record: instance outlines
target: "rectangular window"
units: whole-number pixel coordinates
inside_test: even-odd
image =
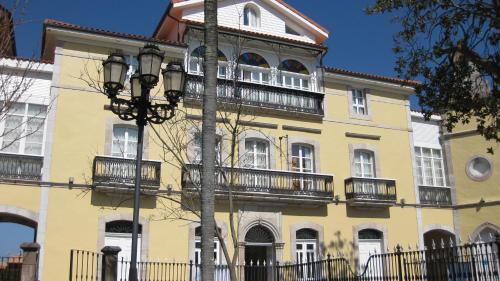
[[[415,147],[416,162],[417,170],[417,181],[419,185],[430,186],[446,186],[444,174],[444,164],[442,155],[442,151],[438,149],[419,147]]]
[[[196,132],[198,133],[194,133],[194,136],[192,142],[192,155],[191,159],[192,163],[201,163],[202,161],[202,137],[201,132]],[[217,136],[216,143],[216,159],[217,163],[220,163],[221,159],[221,140],[220,136]]]
[[[195,247],[194,260],[194,264],[198,265],[201,264],[201,238],[199,237],[198,236],[195,240]],[[220,264],[220,260],[219,255],[220,257],[219,250],[219,243],[218,239],[214,239],[214,261],[216,265]]]
[[[4,123],[3,124],[2,143],[1,150],[5,152],[23,154],[42,155],[45,122],[47,106],[34,104],[22,103],[13,103],[6,114]]]
[[[117,125],[113,127],[112,152],[112,156],[118,157],[135,159],[136,157],[138,137],[138,131],[136,127]]]
[[[366,104],[366,95],[364,91],[359,89],[353,89],[352,92],[352,108],[355,114],[364,115],[368,114],[367,113]]]

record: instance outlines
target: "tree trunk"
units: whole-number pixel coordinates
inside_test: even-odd
[[[206,48],[204,60],[204,85],[203,106],[202,129],[202,164],[201,187],[201,275],[201,280],[206,281],[214,281],[214,236],[215,226],[214,211],[215,185],[216,141],[216,112],[217,108],[216,97],[218,36],[217,29],[217,0],[205,0],[205,44]]]

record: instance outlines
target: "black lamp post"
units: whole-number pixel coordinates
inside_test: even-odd
[[[164,93],[166,101],[152,101],[150,97],[150,90],[158,84],[160,69],[164,58],[164,54],[156,45],[147,45],[141,49],[138,56],[139,64],[139,70],[130,77],[131,95],[118,95],[123,90],[128,66],[123,55],[118,53],[113,53],[103,62],[104,74],[104,85],[105,93],[110,100],[111,111],[123,120],[136,120],[138,128],[138,136],[136,160],[136,176],[134,194],[133,221],[131,259],[129,275],[129,281],[137,281],[137,261],[138,223],[140,203],[140,189],[143,143],[144,127],[149,122],[156,124],[160,124],[173,117],[178,103],[184,92],[186,74],[181,63],[173,62],[169,63],[162,73],[164,81]]]

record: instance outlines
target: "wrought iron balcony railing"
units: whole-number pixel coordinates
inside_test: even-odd
[[[347,200],[354,204],[361,202],[368,204],[373,203],[380,203],[383,205],[386,203],[395,203],[397,199],[396,186],[396,181],[391,179],[369,178],[352,177],[345,180],[345,195]]]
[[[219,102],[233,104],[240,104],[250,106],[258,107],[263,109],[280,110],[292,113],[302,113],[319,117],[323,116],[323,103],[324,95],[319,93],[268,85],[259,84],[241,81],[235,82],[231,80],[222,79],[218,79],[217,90],[217,97]],[[194,100],[201,101],[203,93],[203,76],[191,75],[187,75],[185,97],[185,101]]]
[[[452,205],[451,194],[451,189],[448,187],[421,186],[420,186],[419,187],[419,196],[421,204],[438,205],[438,206],[445,205]]]
[[[133,189],[135,182],[135,167],[136,169],[135,159],[130,159],[107,156],[95,156],[93,163],[93,184],[97,187],[111,187]],[[141,179],[142,189],[158,190],[160,186],[161,166],[161,162],[143,160],[142,164]]]
[[[41,156],[24,155],[18,154],[12,154],[0,153],[0,177],[4,179],[26,180],[37,181],[41,180],[42,171],[43,163],[43,157]]]
[[[234,194],[240,197],[245,197],[245,195],[250,195],[256,198],[269,196],[273,197],[280,196],[288,196],[288,199],[305,199],[309,198],[315,200],[327,202],[333,200],[333,176],[313,173],[303,173],[287,171],[270,170],[247,168],[218,167],[216,175],[216,190],[222,195],[227,192],[230,185]],[[200,188],[201,165],[195,164],[187,164],[183,172],[182,179],[182,185],[184,190],[195,190]],[[234,176],[231,185],[231,174]]]

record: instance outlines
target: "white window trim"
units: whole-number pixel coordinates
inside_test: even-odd
[[[4,132],[6,119],[8,115],[22,116],[23,118],[21,122],[21,132],[22,130],[21,136],[19,139],[19,148],[18,152],[6,152],[0,150],[1,153],[5,154],[20,155],[43,156],[45,149],[46,135],[47,119],[49,112],[48,106],[44,104],[32,103],[27,103],[21,102],[18,104],[23,104],[25,108],[22,115],[18,114],[11,114],[11,112],[6,112],[4,117],[0,124],[0,130],[1,134],[0,141],[0,149],[3,144],[5,134]],[[27,139],[26,133],[28,122],[30,118],[36,118],[43,119],[43,126],[37,130],[42,130],[42,145],[40,154],[31,154],[25,153],[26,145],[26,137]],[[29,105],[33,105],[42,106],[46,107],[45,116],[43,118],[35,116],[28,116],[28,109]]]
[[[420,187],[421,186],[443,187],[447,187],[446,175],[443,157],[443,150],[439,148],[433,148],[429,147],[415,146],[414,150],[415,149],[419,149],[420,151],[420,156],[419,156],[415,153],[416,164],[417,170],[417,183],[418,181],[418,164],[419,162],[422,169],[422,183],[418,183]],[[432,180],[432,184],[428,185],[430,184],[425,183],[426,174],[423,163],[424,163],[423,159],[429,157],[424,157],[423,155],[423,151],[424,147],[425,149],[430,149],[431,151],[431,171],[432,175],[430,177]],[[441,163],[442,174],[443,178],[443,185],[437,185],[436,183],[437,179],[435,175],[436,170],[435,169],[435,165],[434,161],[435,159],[439,159]],[[439,150],[442,158],[438,158],[434,157],[432,149],[433,150]]]
[[[281,72],[278,76],[277,82],[278,86],[284,87],[288,87],[285,82],[286,77],[291,77],[292,81],[291,87],[295,89],[307,91],[311,91],[311,75],[302,74],[300,73],[296,73],[282,70],[278,70]],[[295,79],[299,79],[299,87],[295,87]],[[302,84],[304,84],[304,80],[308,80],[308,86],[306,87]]]
[[[257,155],[262,154],[264,154],[257,151],[257,145],[255,144],[260,143],[265,144],[266,148],[265,157],[266,155],[266,168],[264,169],[270,169],[270,146],[269,141],[255,138],[249,138],[245,139],[245,157],[249,157],[248,156],[250,153],[252,158],[251,168],[257,168]],[[251,142],[252,144],[252,150],[253,151],[249,152],[246,150],[246,146],[247,142]]]
[[[361,174],[360,176],[356,175],[356,177],[367,178],[376,178],[375,160],[375,156],[373,151],[368,150],[364,149],[355,149],[354,152],[354,169],[356,164],[360,164],[361,170]],[[372,176],[370,177],[364,176],[367,174],[365,170],[364,164],[370,164],[371,168],[371,171],[369,171]],[[357,162],[356,161],[356,154],[359,154],[359,163]],[[369,158],[365,159],[364,155],[367,155],[365,154],[369,155]],[[354,170],[354,173],[356,173],[356,170]],[[365,160],[370,160],[372,161],[367,161]]]
[[[243,26],[251,28],[259,28],[261,25],[261,20],[259,8],[253,5],[248,5],[248,4],[244,7],[243,12],[244,13],[242,18],[243,22]],[[248,8],[248,11],[253,11],[255,15],[255,25],[252,25],[250,16],[248,16],[248,24],[245,24],[245,17],[246,17],[245,13],[247,10]]]
[[[255,66],[243,64],[239,64],[238,69],[239,75],[238,80],[251,83],[257,84],[268,85],[272,85],[271,69],[269,68]],[[243,71],[256,72],[259,74],[259,81],[253,80],[252,75],[250,76],[250,80],[244,80],[244,79]],[[263,77],[263,73],[267,74],[268,78],[267,82],[263,82],[262,77]]]
[[[128,129],[132,129],[137,131],[139,130],[135,127],[130,125],[120,124],[114,124],[112,130],[111,151],[110,155],[116,157],[128,159],[134,159],[136,158],[137,148],[137,142],[135,147],[136,149],[132,152],[128,152],[129,140],[129,134]],[[118,128],[120,127],[125,129],[125,140],[124,138],[123,145],[124,151],[120,152],[123,154],[121,156],[115,155],[113,155],[114,147],[114,141],[118,139],[115,139],[114,131],[115,127]],[[129,154],[133,153],[133,155]]]
[[[292,162],[294,158],[298,158],[299,160],[299,169],[295,170],[296,172],[305,173],[314,173],[315,171],[315,162],[314,158],[315,154],[313,145],[300,143],[294,143],[291,145],[292,155],[291,153],[292,160]],[[302,164],[303,164],[304,159],[310,159],[311,161],[311,171],[305,171]],[[311,157],[305,157],[303,154],[303,149],[301,149],[305,147],[307,147],[312,150],[311,151]],[[293,146],[299,146],[299,155],[294,157],[293,152]],[[294,170],[294,166],[291,166],[291,170],[294,171]]]
[[[347,89],[347,93],[349,110],[350,118],[357,119],[367,120],[371,120],[372,118],[372,110],[370,94],[370,89],[365,88],[348,86]],[[353,91],[357,91],[355,90],[361,91],[363,92],[365,113],[363,114],[358,113],[355,109],[354,110],[355,105],[353,101]]]

